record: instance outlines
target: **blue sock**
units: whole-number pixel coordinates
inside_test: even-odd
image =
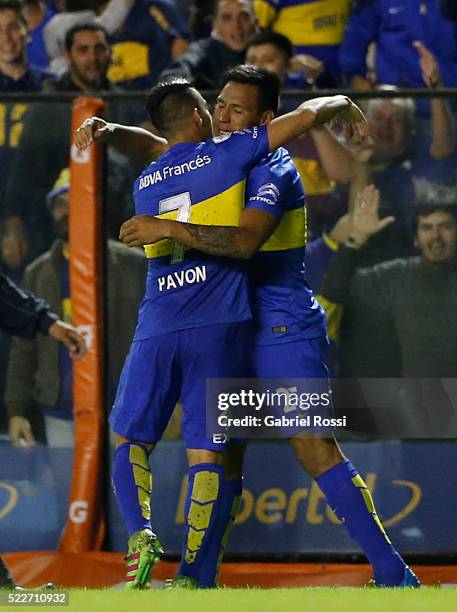
[[[404,578],[405,563],[393,546],[383,528],[375,509],[371,495],[363,480],[349,461],[344,461],[331,468],[316,479],[318,485],[324,494],[330,507],[344,524],[352,538],[356,540],[372,565],[376,584],[380,586],[398,586]]]
[[[218,560],[221,542],[225,528],[218,539],[218,535],[221,530],[220,504],[223,498],[224,480],[224,467],[210,463],[202,463],[189,468],[188,473],[189,479],[184,511],[186,520],[184,540],[180,565],[176,575],[189,577],[197,581],[201,587],[214,587],[218,568]]]
[[[146,528],[151,529],[150,518],[150,498],[152,487],[152,476],[150,471],[147,452],[141,444],[132,442],[126,442],[116,448],[113,467],[112,480],[114,490],[123,519],[128,531],[129,537],[136,532]]]

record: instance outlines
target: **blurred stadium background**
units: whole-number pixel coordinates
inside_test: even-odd
[[[105,421],[113,391],[112,364],[120,358],[111,352],[124,350],[117,343],[123,321],[134,321],[136,314],[129,300],[117,304],[119,311],[113,315],[113,277],[106,273],[106,239],[110,235],[108,207],[121,219],[124,214],[111,199],[109,158],[100,146],[81,155],[72,148],[70,159],[70,268],[73,323],[85,328],[91,354],[74,366],[73,399],[75,446],[46,445],[39,411],[30,398],[25,402],[21,388],[16,390],[37,435],[36,446],[12,445],[4,428],[0,445],[0,539],[7,562],[19,583],[34,585],[50,580],[66,586],[97,587],[119,583],[123,578],[123,554],[126,537],[109,483],[110,438]],[[300,470],[288,445],[279,441],[254,441],[248,451],[243,503],[222,570],[221,583],[231,586],[293,587],[326,585],[357,586],[365,584],[371,573],[356,547],[326,504],[318,487]],[[416,568],[424,584],[457,584],[455,508],[457,504],[457,476],[455,470],[455,441],[451,439],[382,439],[369,433],[354,432],[342,445],[360,469],[374,496],[381,517],[397,547]],[[179,405],[168,431],[151,460],[154,483],[152,500],[153,522],[168,552],[155,571],[154,578],[160,580],[171,576],[179,554],[186,468],[184,451],[180,440]],[[39,103],[29,98],[13,103],[46,104],[47,109],[73,106],[72,130],[87,116],[104,113],[112,101],[89,98],[63,101],[44,96]],[[2,386],[9,371],[6,357],[8,340],[2,334]],[[141,100],[117,95],[114,103],[141,107]],[[129,287],[129,269],[124,269],[121,282]],[[29,171],[23,168],[23,182],[27,183]],[[44,234],[45,241],[52,242],[51,235]],[[109,316],[119,317],[114,326]]]
[[[107,420],[122,363],[129,346],[144,285],[145,261],[141,250],[131,252],[117,241],[119,225],[134,213],[131,186],[142,167],[103,144],[79,154],[70,138],[83,119],[97,113],[108,120],[148,126],[143,97],[162,71],[192,65],[191,75],[213,102],[224,67],[243,61],[258,19],[261,27],[288,35],[293,43],[293,64],[278,51],[284,87],[282,110],[293,108],[306,96],[339,93],[354,96],[368,113],[372,143],[361,150],[346,139],[339,126],[331,126],[332,141],[311,137],[295,142],[291,149],[308,197],[308,280],[316,295],[322,294],[324,273],[338,252],[338,237],[333,231],[339,219],[352,209],[356,192],[372,181],[381,192],[381,216],[395,215],[396,223],[371,241],[360,262],[362,268],[416,255],[414,206],[442,205],[454,214],[457,209],[456,101],[457,89],[456,0],[361,1],[339,0],[256,0],[253,7],[243,0],[127,0],[104,2],[97,0],[25,0],[17,5],[0,0],[0,262],[2,271],[49,302],[54,310],[85,332],[90,354],[72,367],[65,352],[43,338],[25,342],[0,331],[0,551],[18,584],[34,586],[50,581],[65,587],[108,588],[124,580],[125,533],[110,485],[111,442]],[[330,364],[334,377],[376,381],[363,390],[363,381],[347,405],[353,425],[342,444],[370,488],[380,516],[399,551],[412,564],[424,585],[457,586],[457,473],[455,466],[457,427],[457,279],[455,243],[447,266],[428,271],[391,316],[381,316],[376,306],[361,310],[320,297],[328,315],[332,349]],[[287,442],[258,439],[248,448],[243,502],[221,571],[222,585],[260,587],[362,586],[370,579],[370,567],[329,508],[316,484],[300,469]],[[186,470],[178,404],[166,434],[150,461],[154,479],[151,516],[167,552],[153,573],[158,582],[173,576],[180,550]],[[64,64],[64,34],[72,23],[96,19],[109,30],[99,30],[95,78],[73,43],[67,49],[68,73]],[[358,603],[375,611],[389,605],[408,610],[404,596],[411,595],[411,609],[444,609],[430,593],[395,593],[395,599],[362,591]],[[220,19],[223,4],[243,13],[242,48]],[[324,591],[320,601],[307,591],[307,603],[354,609],[350,595]],[[283,592],[262,598],[266,610],[297,606],[303,590],[286,599]],[[387,419],[392,427],[379,429],[379,397],[379,389],[389,389],[392,411]],[[201,594],[174,595],[162,593],[177,610],[193,606]],[[223,597],[215,603],[221,611],[234,603],[252,607],[250,591],[237,600]],[[92,596],[90,609],[110,607],[97,595]],[[178,59],[193,39],[185,62]],[[74,598],[88,608],[84,592]],[[65,231],[70,208],[68,249]],[[408,432],[400,421],[408,413]],[[133,593],[129,606],[143,595]]]

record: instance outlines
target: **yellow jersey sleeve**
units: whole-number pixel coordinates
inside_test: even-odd
[[[270,3],[265,0],[254,0],[254,9],[260,28],[269,28],[275,20],[277,15],[277,11]]]

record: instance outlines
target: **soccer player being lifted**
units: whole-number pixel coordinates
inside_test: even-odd
[[[253,308],[256,325],[256,376],[327,378],[323,357],[326,341],[324,314],[301,279],[305,230],[304,193],[295,167],[284,148],[267,155],[292,138],[335,117],[349,122],[358,138],[364,135],[365,121],[359,109],[344,96],[307,101],[291,113],[276,119],[280,83],[271,73],[245,66],[230,71],[217,103],[214,115],[217,131],[229,133],[246,127],[252,129],[203,142],[210,134],[205,101],[188,85],[158,85],[147,100],[152,121],[172,148],[145,170],[135,184],[136,217],[122,225],[121,236],[129,246],[144,244],[151,261],[146,298],[141,310],[137,334],[160,323],[159,334],[177,310],[182,316],[175,324],[176,331],[166,336],[187,336],[198,327],[198,344],[185,343],[190,352],[173,357],[181,365],[178,377],[169,347],[160,348],[160,336],[153,345],[161,352],[161,380],[181,383],[174,394],[162,395],[163,381],[152,400],[149,386],[160,385],[153,371],[158,358],[149,354],[149,364],[142,363],[142,392],[147,396],[148,408],[141,410],[133,393],[126,401],[129,377],[138,382],[135,341],[126,363],[111,421],[118,440],[113,478],[130,535],[129,553],[143,550],[143,533],[158,547],[149,524],[139,518],[136,480],[144,473],[150,482],[146,453],[160,437],[179,390],[184,404],[183,431],[190,465],[186,512],[186,536],[177,580],[187,586],[214,587],[224,546],[241,493],[242,446],[236,444],[224,450],[204,438],[204,390],[191,393],[182,382],[191,372],[194,388],[204,384],[204,379],[215,375],[205,365],[208,356],[220,355],[219,377],[231,376],[235,366],[247,373],[250,365],[239,359],[250,339],[243,335],[243,344],[235,346],[224,333],[240,329],[239,305],[247,306],[243,273],[236,263],[252,257],[251,282],[255,288]],[[377,585],[399,586],[416,580],[390,543],[373,508],[371,497],[360,476],[332,439],[298,436],[291,440],[301,464],[317,480],[330,505],[371,560]],[[142,155],[156,155],[159,144],[151,134],[90,119],[78,130],[76,141],[83,148],[95,139],[106,137]],[[189,287],[173,272],[192,269]],[[143,319],[148,299],[154,302],[148,322]],[[264,185],[272,183],[271,201],[266,202]],[[131,460],[132,450],[142,457],[141,467]],[[124,468],[119,468],[121,453],[130,454],[130,463],[124,459]],[[146,431],[148,421],[160,423],[157,430]],[[135,568],[132,583],[142,583]],[[231,327],[217,331],[221,323],[231,323]],[[231,285],[223,282],[229,270]],[[251,169],[244,194],[245,176]],[[128,522],[136,511],[138,520]],[[198,273],[198,266],[209,270]]]

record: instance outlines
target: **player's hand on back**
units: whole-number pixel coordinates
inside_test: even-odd
[[[159,241],[166,237],[164,234],[165,226],[165,222],[150,215],[137,215],[124,222],[121,227],[119,237],[127,246],[132,247],[141,246],[154,243]]]
[[[74,142],[78,149],[83,150],[87,148],[95,142],[95,141],[102,140],[110,136],[112,132],[111,125],[103,119],[94,116],[84,120],[80,127],[75,131]]]
[[[87,352],[87,346],[83,336],[72,326],[62,321],[58,320],[49,327],[49,334],[58,341],[63,342],[69,351],[72,358],[79,359]]]

